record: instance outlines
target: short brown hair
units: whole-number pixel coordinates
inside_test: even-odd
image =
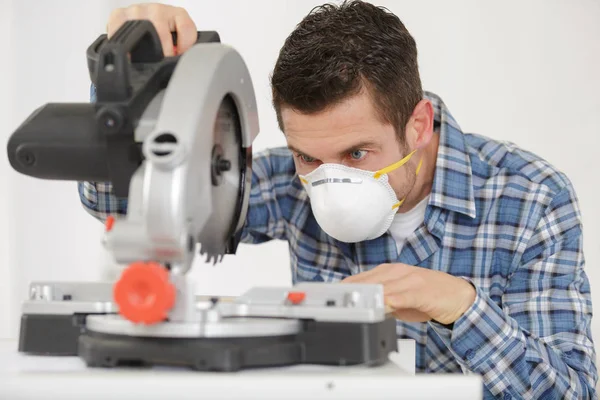
[[[281,108],[286,106],[305,114],[320,112],[353,95],[358,94],[361,89],[367,89],[382,120],[394,126],[402,143],[404,136],[404,129],[414,108],[423,97],[423,93],[418,68],[416,43],[413,38],[398,17],[387,10],[362,1],[344,1],[341,5],[327,4],[314,8],[297,26],[286,40],[279,54],[271,79],[273,102],[280,129],[284,130],[281,118]]]

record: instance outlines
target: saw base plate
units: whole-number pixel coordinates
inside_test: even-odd
[[[202,371],[221,371],[230,372],[249,368],[282,366],[300,364],[343,365],[361,365],[376,366],[387,362],[389,353],[397,350],[397,342],[394,319],[390,318],[381,322],[373,323],[340,323],[309,321],[302,321],[303,328],[300,334],[271,337],[203,338],[185,338],[139,337],[99,333],[87,331],[79,337],[79,355],[90,367],[151,366],[180,366]]]

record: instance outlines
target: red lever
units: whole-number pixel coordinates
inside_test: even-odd
[[[111,230],[114,224],[115,220],[113,216],[108,216],[106,219],[105,224],[105,228],[107,232]]]

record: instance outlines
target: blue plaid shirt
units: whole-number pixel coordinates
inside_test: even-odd
[[[397,336],[416,340],[416,368],[418,372],[439,373],[476,373],[483,377],[485,398],[596,399],[595,386],[598,378],[591,329],[592,307],[589,282],[584,269],[581,216],[576,195],[567,177],[540,158],[509,143],[498,142],[478,135],[463,133],[440,98],[431,93],[425,93],[434,105],[436,130],[440,136],[435,177],[423,224],[409,238],[399,255],[390,233],[366,242],[347,244],[331,238],[318,225],[311,211],[310,203],[296,173],[291,152],[285,148],[269,149],[255,156],[248,214],[243,233],[243,242],[257,244],[272,240],[286,240],[289,244],[293,280],[334,282],[385,263],[397,262],[441,271],[470,280],[476,288],[476,300],[470,309],[449,328],[435,323],[397,323]],[[109,214],[125,214],[127,201],[113,196],[109,183],[80,182],[78,187],[81,200],[87,211],[102,220]]]

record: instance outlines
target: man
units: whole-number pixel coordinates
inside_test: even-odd
[[[272,76],[273,104],[288,147],[267,150],[255,157],[249,210],[242,241],[255,244],[278,238],[289,242],[294,280],[383,283],[387,304],[396,311],[398,335],[417,340],[416,368],[420,372],[471,372],[483,375],[486,398],[596,398],[597,373],[591,331],[592,308],[589,282],[584,269],[581,223],[577,197],[568,178],[533,153],[477,135],[463,133],[439,96],[421,90],[415,41],[396,16],[371,4],[355,1],[338,6],[326,5],[315,9],[294,29],[282,48]],[[128,19],[151,19],[159,32],[166,55],[183,52],[194,43],[196,27],[184,9],[162,5],[144,4],[114,11],[107,27],[110,36]],[[107,183],[82,182],[79,186],[81,199],[88,212],[100,218],[126,212],[126,200],[116,198]],[[169,32],[178,31],[179,45],[174,49]]]

